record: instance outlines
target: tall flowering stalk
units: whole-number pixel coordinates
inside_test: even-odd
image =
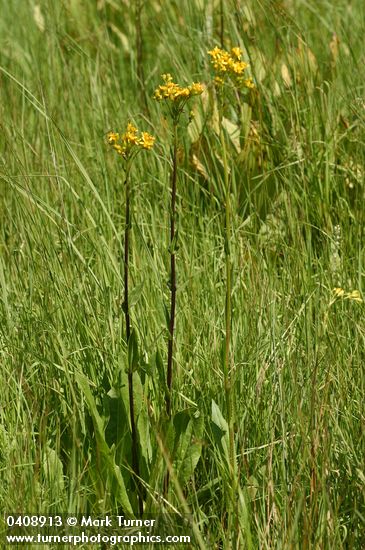
[[[131,220],[131,195],[130,182],[129,178],[131,167],[136,156],[141,150],[151,150],[154,144],[155,138],[147,132],[143,132],[139,134],[137,128],[129,122],[126,131],[122,134],[110,132],[107,137],[108,142],[123,160],[125,173],[124,183],[125,197],[125,215],[124,238],[124,295],[123,308],[125,319],[126,340],[128,349],[131,341],[132,331],[130,315],[129,298],[129,263],[131,252],[131,245],[130,241],[132,221]],[[139,478],[140,473],[139,466],[138,438],[137,433],[134,403],[133,374],[133,364],[128,364],[128,373],[129,409],[130,416],[132,445],[132,467],[136,477],[136,485],[138,494],[139,510],[141,515],[143,512],[143,498]]]
[[[177,284],[176,275],[176,252],[177,248],[176,239],[176,205],[177,183],[177,164],[178,142],[178,128],[180,119],[187,102],[194,96],[202,94],[203,90],[202,84],[198,83],[193,83],[189,86],[183,87],[173,82],[173,77],[169,74],[162,75],[163,83],[155,90],[154,97],[157,101],[165,101],[172,121],[173,130],[172,135],[172,155],[171,188],[170,225],[170,243],[169,247],[170,259],[170,291],[171,295],[169,323],[167,368],[166,377],[167,390],[165,399],[167,419],[171,420],[171,410],[173,375],[174,335],[175,325]],[[167,471],[164,480],[163,487],[164,495],[167,495],[169,487],[169,471]]]
[[[232,272],[231,241],[232,237],[231,218],[231,185],[230,170],[228,164],[227,147],[223,124],[223,115],[228,89],[232,88],[236,90],[244,88],[254,88],[252,78],[246,76],[247,63],[242,60],[242,50],[238,47],[233,47],[230,52],[217,47],[212,50],[208,51],[215,75],[214,80],[219,102],[220,132],[220,138],[223,162],[225,207],[225,261],[226,283],[225,308],[225,342],[223,372],[227,421],[229,429],[229,471],[230,477],[228,501],[227,503],[229,523],[229,531],[234,532],[232,524],[233,516],[238,517],[235,508],[237,481],[237,468],[234,435],[234,381],[233,377],[234,371],[234,360],[231,348],[232,310]]]
[[[166,412],[169,419],[171,416],[171,395],[173,379],[174,332],[175,328],[176,300],[177,285],[176,276],[176,203],[177,181],[177,163],[178,141],[178,127],[181,115],[187,102],[194,96],[202,94],[203,90],[202,84],[198,83],[193,83],[189,86],[183,87],[173,82],[173,77],[169,74],[162,75],[163,83],[155,90],[154,97],[157,101],[165,101],[171,118],[173,127],[172,138],[172,156],[171,189],[170,226],[170,289],[171,295],[169,325],[168,351],[166,381],[167,381],[167,391],[165,400],[166,404]]]

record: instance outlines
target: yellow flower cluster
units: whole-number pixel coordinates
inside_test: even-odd
[[[351,292],[347,292],[343,289],[339,287],[333,289],[333,293],[335,297],[336,298],[340,298],[347,299],[359,302],[363,302],[359,290],[354,290]]]
[[[127,159],[133,150],[137,150],[136,148],[149,150],[153,147],[155,140],[153,136],[146,132],[142,132],[139,136],[137,128],[133,124],[129,122],[125,133],[121,134],[113,132],[110,132],[107,136],[108,143],[113,147],[115,151],[125,159]]]
[[[208,53],[211,57],[211,62],[216,73],[215,82],[218,85],[223,85],[226,77],[230,78],[235,84],[241,87],[254,88],[254,84],[251,77],[246,78],[245,71],[249,66],[246,62],[242,61],[242,50],[238,47],[233,47],[230,52],[216,47],[212,50],[208,51]]]
[[[182,100],[187,100],[193,96],[203,94],[204,88],[201,83],[193,83],[189,86],[183,87],[178,84],[174,83],[171,74],[163,74],[162,77],[164,84],[158,86],[154,93],[154,99],[159,101],[164,100],[169,100],[174,102],[178,102]]]

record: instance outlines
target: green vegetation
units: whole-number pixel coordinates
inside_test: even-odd
[[[117,0],[1,1],[0,31],[0,385],[0,512],[64,513],[97,515],[114,514],[157,516],[160,512],[191,514],[196,548],[285,549],[362,549],[365,545],[365,416],[364,232],[365,82],[364,58],[365,6],[363,0],[314,1]],[[126,337],[124,298],[125,173],[122,159],[107,145],[107,132],[123,132],[129,121],[157,138],[152,150],[136,156],[128,179],[131,202],[128,315],[133,331]],[[220,104],[207,51],[223,44],[226,49],[240,46],[255,87],[240,91],[231,88]],[[181,115],[176,133],[161,102],[153,100],[154,91],[167,72],[183,86],[201,82],[205,88]],[[171,381],[166,379],[171,299],[170,259],[176,257],[176,302]],[[171,173],[176,162],[176,213],[171,211]],[[130,425],[129,391],[134,391],[134,434]],[[171,217],[176,226],[171,244]]]

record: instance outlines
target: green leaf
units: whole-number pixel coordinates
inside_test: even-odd
[[[237,153],[240,153],[241,149],[240,144],[240,130],[239,126],[228,119],[224,117],[223,116],[222,125],[226,131],[227,132],[232,144],[234,147]]]
[[[152,361],[151,362],[145,361],[141,361],[140,363],[140,367],[141,371],[147,375],[152,378],[153,377],[155,373],[155,368],[156,366],[152,359]]]
[[[201,455],[202,445],[202,438],[204,426],[203,417],[199,413],[194,415],[192,409],[188,409],[183,411],[179,411],[174,417],[173,421],[174,431],[174,449],[173,454],[174,468],[177,473],[177,476],[181,485],[184,485],[193,474]]]
[[[178,241],[179,237],[178,235],[178,231],[176,228],[175,234],[172,241],[171,242],[168,250],[170,254],[175,254],[179,249]]]
[[[56,451],[47,444],[44,449],[42,459],[42,470],[45,481],[49,489],[53,499],[55,500],[59,499],[62,494],[64,490],[64,485],[63,468],[62,463]]]
[[[129,301],[129,307],[131,308],[136,305],[140,298],[141,298],[143,290],[143,282],[130,289],[128,303]]]
[[[144,459],[147,470],[149,470],[149,466],[152,460],[152,456],[153,452],[150,435],[150,425],[149,418],[145,402],[142,384],[138,373],[134,373],[133,377],[134,381],[134,392],[135,406],[137,418],[137,425],[138,437],[142,456]]]
[[[102,459],[102,463],[104,467],[103,471],[107,478],[111,478],[111,486],[115,487],[117,491],[117,497],[123,508],[124,512],[129,514],[133,517],[134,515],[132,507],[128,497],[124,481],[119,467],[115,462],[113,452],[108,446],[105,440],[104,431],[104,425],[102,419],[99,414],[97,408],[94,398],[90,389],[90,383],[87,377],[80,373],[76,372],[75,375],[76,380],[83,394],[90,413],[92,418],[98,450]],[[108,479],[104,480],[105,485],[107,485]]]
[[[115,456],[118,464],[121,460],[127,461],[131,460],[131,439],[129,418],[128,397],[124,395],[127,388],[117,388],[113,387],[103,399],[103,405],[104,409],[108,415],[108,421],[105,430],[105,439],[109,447],[115,446],[116,451]]]
[[[202,448],[202,439],[204,427],[204,420],[202,414],[197,418],[191,418],[189,425],[189,429],[187,430],[185,438],[185,445],[181,446],[184,451],[181,457],[181,461],[178,473],[178,480],[183,487],[193,474],[201,456]]]
[[[163,389],[166,394],[167,389],[166,376],[165,370],[161,354],[159,349],[158,348],[155,354],[154,359],[158,374],[159,383]]]
[[[211,427],[214,440],[222,456],[229,462],[229,434],[228,425],[218,405],[212,399],[212,408],[211,412],[212,416],[212,420]]]
[[[188,425],[190,421],[190,415],[188,410],[184,410],[178,412],[174,415],[173,422],[175,430],[175,435],[177,440],[179,440],[182,435],[186,432]]]
[[[133,372],[137,370],[138,368],[139,363],[139,359],[138,342],[136,331],[132,328],[131,333],[128,342],[128,366],[129,372]]]

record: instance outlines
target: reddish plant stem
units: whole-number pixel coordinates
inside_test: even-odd
[[[124,186],[125,184],[125,236],[124,259],[124,300],[123,307],[125,316],[126,334],[127,348],[131,335],[131,326],[129,306],[129,268],[130,246],[131,213],[130,210],[130,191],[128,177],[129,168],[127,171]],[[133,372],[130,365],[128,371],[129,410],[131,426],[132,448],[132,467],[133,471],[136,476],[136,484],[138,495],[138,503],[140,516],[143,514],[143,504],[142,489],[140,483],[140,479],[138,449],[138,438],[135,417],[133,379]]]
[[[166,404],[167,419],[171,420],[171,398],[173,375],[174,330],[175,328],[176,301],[176,293],[177,289],[176,276],[176,257],[175,253],[176,245],[176,204],[177,182],[177,120],[174,124],[173,151],[172,156],[173,165],[171,177],[171,199],[170,222],[170,289],[171,295],[168,343],[167,375],[166,379],[167,383]],[[168,493],[170,478],[169,469],[166,473],[163,484],[163,493],[166,498]]]
[[[174,127],[173,160],[173,166],[171,178],[171,200],[170,223],[170,286],[171,298],[169,324],[168,356],[167,363],[167,385],[166,406],[166,410],[168,418],[171,418],[171,397],[173,374],[173,361],[174,339],[176,304],[176,293],[177,289],[176,278],[176,258],[175,251],[176,245],[175,241],[176,225],[176,203],[177,181],[177,125],[175,122]]]

